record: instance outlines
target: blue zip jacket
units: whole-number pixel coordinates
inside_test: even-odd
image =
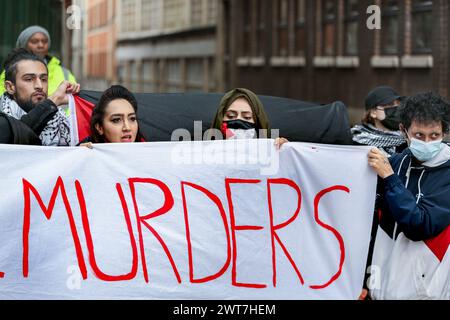
[[[413,241],[427,240],[436,236],[450,225],[450,147],[445,145],[439,154],[430,161],[420,164],[413,156],[408,147],[403,153],[393,155],[389,160],[395,174],[383,180],[384,184],[384,189],[382,205],[382,215],[380,221],[380,225],[389,235],[395,239],[401,231],[406,237]]]

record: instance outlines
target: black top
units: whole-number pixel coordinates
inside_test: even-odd
[[[138,111],[139,127],[141,132],[148,142],[159,141],[171,141],[172,133],[177,129],[187,129],[191,135],[192,141],[196,137],[201,137],[206,130],[210,127],[224,93],[138,93],[134,95],[139,103]],[[268,116],[271,128],[280,130],[278,134],[292,142],[296,141],[348,145],[352,144],[347,108],[344,103],[339,101],[323,105],[322,104],[284,98],[258,95]],[[83,99],[96,104],[101,96],[101,92],[82,90],[79,96]],[[194,125],[194,121],[200,121],[200,130]]]
[[[0,143],[3,144],[8,144],[12,143],[13,139],[13,136],[11,131],[11,127],[7,118],[8,116],[2,113],[0,113]]]
[[[33,108],[30,112],[25,115],[19,120],[0,112],[0,143],[5,144],[38,145],[42,144],[39,136],[47,124],[58,110],[57,106],[52,101],[48,99]]]

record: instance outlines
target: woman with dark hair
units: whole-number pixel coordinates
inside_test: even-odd
[[[248,89],[240,88],[236,88],[225,94],[220,103],[211,127],[221,131],[225,139],[242,139],[265,138],[271,138],[268,118],[265,112],[264,107],[257,95]],[[284,138],[277,138],[275,142],[277,148],[289,141]]]
[[[90,129],[91,135],[80,143],[81,146],[85,146],[92,147],[91,143],[127,143],[144,141],[144,137],[140,132],[137,117],[137,111],[138,105],[134,96],[129,90],[122,86],[118,85],[114,85],[105,91],[98,102],[93,111],[90,123]]]

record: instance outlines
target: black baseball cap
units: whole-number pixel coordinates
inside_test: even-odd
[[[369,92],[365,100],[365,106],[367,110],[374,108],[377,106],[387,105],[398,99],[404,98],[398,94],[394,89],[388,86],[379,86]]]

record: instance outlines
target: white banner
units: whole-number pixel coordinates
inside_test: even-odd
[[[289,143],[276,152],[272,140],[227,141],[208,142],[110,144],[96,145],[93,150],[82,147],[60,148],[46,147],[0,146],[0,299],[356,299],[361,291],[369,243],[377,177],[367,164],[368,148]]]

